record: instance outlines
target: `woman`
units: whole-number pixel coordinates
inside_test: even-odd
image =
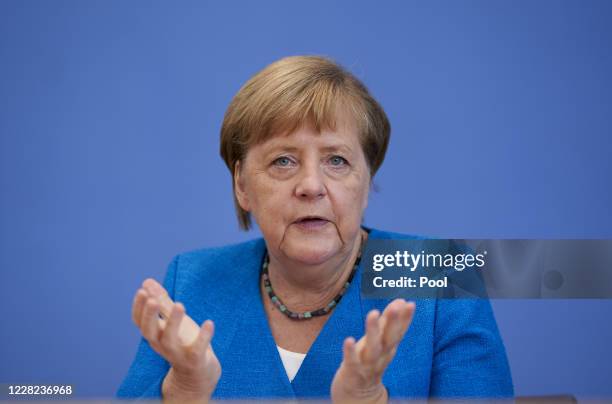
[[[406,237],[361,226],[373,176],[383,162],[391,130],[385,113],[359,80],[332,61],[320,57],[304,56],[281,59],[255,75],[240,90],[227,109],[221,132],[221,154],[233,177],[234,198],[240,226],[249,230],[253,216],[264,238],[223,248],[201,250],[178,255],[170,265],[163,287],[149,278],[133,299],[133,319],[144,337],[130,371],[118,393],[119,397],[158,397],[205,402],[211,398],[330,398],[335,402],[383,403],[394,397],[511,397],[513,393],[507,359],[487,300],[457,301],[422,300],[415,303],[361,299],[359,291],[361,275],[360,255],[368,239]]]

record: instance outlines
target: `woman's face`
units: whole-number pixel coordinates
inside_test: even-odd
[[[370,180],[370,173],[358,137],[357,131],[352,124],[337,125],[336,131],[324,130],[319,133],[309,124],[288,135],[279,135],[250,148],[244,161],[239,163],[234,179],[237,198],[242,208],[251,213],[261,229],[271,254],[279,258],[283,257],[306,264],[314,265],[323,263],[339,254],[348,253],[359,235],[362,216],[367,205]]]

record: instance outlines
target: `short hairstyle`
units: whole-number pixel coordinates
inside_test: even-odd
[[[370,179],[374,176],[384,160],[390,136],[390,124],[385,112],[361,81],[348,71],[329,58],[318,56],[293,56],[281,59],[269,65],[249,79],[232,99],[225,114],[220,133],[220,153],[232,176],[232,183],[234,187],[233,177],[237,162],[244,159],[250,147],[260,143],[275,135],[282,134],[289,134],[306,124],[311,124],[319,132],[324,129],[335,130],[340,107],[356,123],[361,145],[370,170]],[[234,201],[240,229],[247,230],[251,227],[250,213],[242,209],[237,200],[234,189]]]

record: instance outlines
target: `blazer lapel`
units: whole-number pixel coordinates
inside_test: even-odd
[[[276,398],[295,398],[294,392],[285,372],[266,318],[259,290],[259,278],[264,248],[264,243],[262,239],[257,245],[253,253],[240,258],[241,278],[234,282],[229,274],[227,281],[218,287],[212,295],[207,310],[208,317],[215,321],[216,329],[212,344],[216,354],[222,366],[222,375],[212,398],[248,398],[254,396]],[[231,275],[233,266],[224,264],[223,268]]]
[[[292,384],[296,397],[323,398],[329,397],[331,385],[335,373],[342,361],[342,348],[344,339],[351,336],[358,340],[364,333],[364,317],[361,307],[360,286],[361,280],[361,264],[354,277],[348,290],[333,312],[308,352]]]

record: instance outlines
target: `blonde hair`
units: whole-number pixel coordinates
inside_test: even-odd
[[[364,84],[348,71],[330,59],[318,56],[294,56],[281,59],[269,65],[249,79],[232,99],[225,114],[220,135],[220,153],[233,177],[237,162],[244,159],[250,146],[260,143],[277,134],[290,133],[306,124],[311,124],[319,132],[324,129],[335,130],[340,111],[346,112],[355,122],[360,136],[360,141],[372,178],[384,160],[390,136],[390,124],[384,110],[370,94]],[[234,200],[240,228],[247,230],[251,227],[251,218],[249,213],[241,208],[236,197],[234,188]]]

